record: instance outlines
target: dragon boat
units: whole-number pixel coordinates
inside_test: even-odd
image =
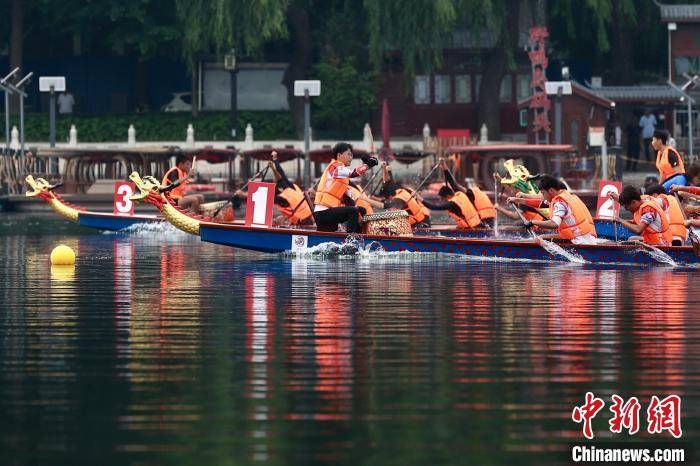
[[[271,253],[280,253],[290,251],[303,251],[325,243],[346,244],[349,239],[356,239],[368,245],[373,243],[387,251],[401,251],[455,254],[479,258],[512,259],[561,262],[570,260],[563,256],[550,253],[539,241],[531,239],[512,240],[488,238],[466,238],[423,236],[392,236],[322,232],[308,229],[251,227],[216,221],[210,218],[190,213],[176,207],[156,179],[149,176],[142,177],[137,173],[132,173],[129,177],[139,191],[130,196],[133,201],[150,203],[156,206],[168,221],[181,230],[200,237],[203,241],[250,250]],[[589,245],[560,244],[566,254],[573,254],[590,263],[619,264],[656,264],[660,260],[651,255],[641,244],[623,244],[610,242],[605,244]],[[687,265],[700,263],[700,259],[696,257],[691,246],[670,246],[658,248],[677,264]]]
[[[132,215],[119,215],[115,214],[89,211],[83,207],[71,203],[63,199],[55,190],[60,184],[52,185],[43,178],[34,178],[30,175],[26,177],[26,181],[30,188],[26,193],[26,197],[37,197],[43,200],[61,217],[89,228],[113,231],[122,231],[139,224],[152,223],[158,223],[164,221],[163,216],[146,214]]]

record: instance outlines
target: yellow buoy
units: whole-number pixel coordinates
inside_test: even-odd
[[[75,252],[69,247],[65,245],[60,245],[55,247],[51,253],[50,258],[52,265],[73,265],[75,262]]]

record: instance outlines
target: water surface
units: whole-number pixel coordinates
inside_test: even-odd
[[[95,233],[49,217],[4,216],[0,220],[0,398],[2,463],[10,465],[87,463],[105,465],[386,464],[562,464],[568,443],[581,439],[580,427],[570,420],[571,411],[589,390],[609,402],[611,393],[639,397],[645,410],[650,395],[680,394],[683,400],[683,442],[698,441],[700,382],[700,271],[665,268],[597,268],[590,266],[468,261],[464,258],[395,254],[336,259],[293,258],[246,252],[206,243],[169,229],[125,235]],[[73,247],[79,255],[74,269],[50,268],[49,251],[60,242]],[[616,438],[607,431],[608,408],[593,422],[597,438]]]

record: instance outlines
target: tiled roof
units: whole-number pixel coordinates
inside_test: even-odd
[[[688,21],[700,21],[700,5],[696,4],[670,5],[665,5],[661,4],[660,7],[661,19],[666,22],[677,21],[681,22]]]
[[[588,91],[600,96],[616,102],[633,102],[656,101],[671,101],[678,100],[680,96],[677,91],[667,85],[640,85],[636,86],[605,86],[598,88],[592,88]]]

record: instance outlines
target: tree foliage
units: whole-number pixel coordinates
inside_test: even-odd
[[[266,41],[286,35],[287,30],[285,21],[288,0],[175,0],[177,18],[183,32],[183,56],[189,64],[193,63],[199,54],[218,53],[234,48],[246,55],[256,55]]]

